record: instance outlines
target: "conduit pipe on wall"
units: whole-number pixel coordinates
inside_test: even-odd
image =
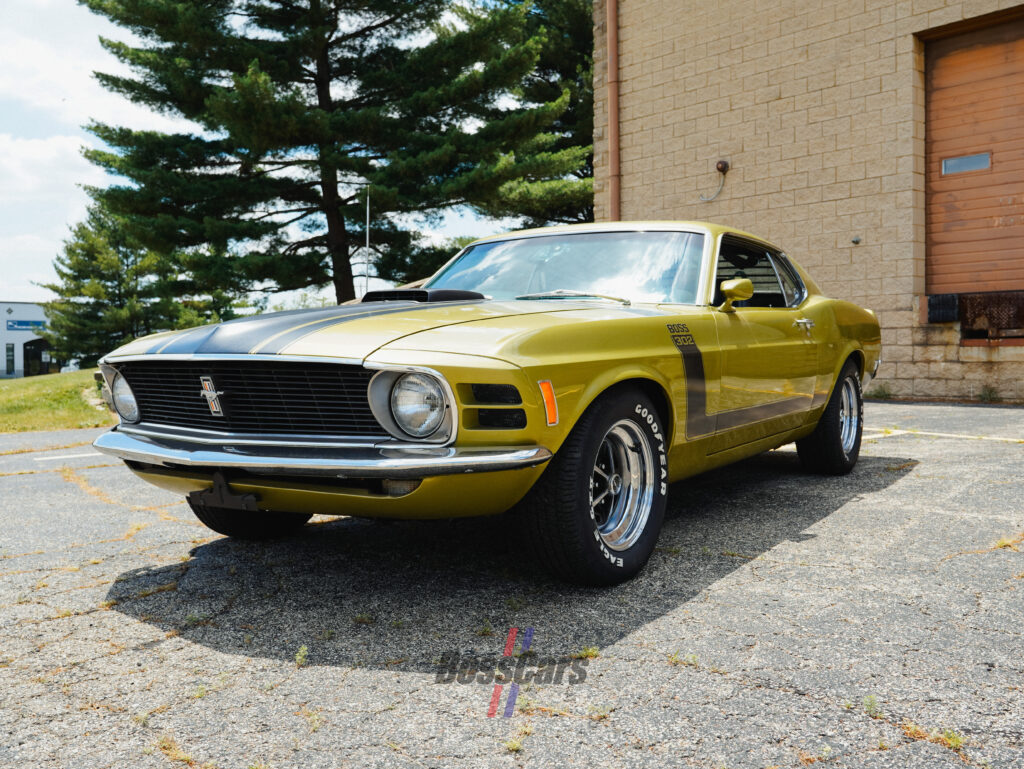
[[[608,144],[609,202],[609,220],[618,221],[621,217],[620,125],[619,100],[618,0],[605,0],[606,5],[607,63]]]

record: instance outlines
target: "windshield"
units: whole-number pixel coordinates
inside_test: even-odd
[[[639,232],[572,233],[483,243],[472,246],[424,287],[478,291],[490,297],[503,300],[561,290],[581,294],[621,297],[637,302],[695,304],[697,294],[704,240],[701,233],[649,231]]]

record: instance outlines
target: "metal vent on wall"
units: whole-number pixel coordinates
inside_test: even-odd
[[[964,339],[984,339],[1017,338],[1024,337],[1024,291],[959,294],[959,318],[961,325],[961,334]],[[929,317],[931,309],[929,301]]]

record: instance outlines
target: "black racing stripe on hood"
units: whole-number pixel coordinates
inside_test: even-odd
[[[305,324],[290,330],[271,340],[267,346],[260,346],[254,351],[262,354],[277,354],[283,351],[286,347],[315,332],[349,321],[430,308],[431,305],[420,303],[402,304],[401,308],[395,306],[397,302],[388,302],[389,308],[379,308],[339,318],[335,317],[325,319],[309,324]]]
[[[147,350],[147,354],[245,354],[269,341],[268,347],[259,349],[259,353],[274,354],[301,337],[325,327],[347,321],[429,307],[430,305],[412,302],[374,304],[338,306],[323,309],[294,311],[238,319],[185,332],[169,342],[162,340]]]

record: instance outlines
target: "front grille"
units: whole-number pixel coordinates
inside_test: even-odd
[[[316,363],[261,361],[142,361],[127,363],[117,367],[133,390],[144,422],[178,427],[244,434],[292,434],[328,436],[388,437],[370,410],[367,399],[367,386],[373,373],[359,366]],[[224,416],[214,416],[202,391],[201,377],[210,377],[216,390],[223,393],[219,398]]]

